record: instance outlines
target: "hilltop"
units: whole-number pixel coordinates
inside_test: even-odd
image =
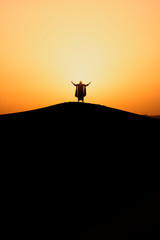
[[[71,142],[75,148],[77,145],[86,146],[95,146],[94,150],[98,149],[101,143],[101,150],[103,150],[107,147],[108,152],[112,147],[120,150],[129,148],[134,148],[133,153],[142,149],[145,147],[144,155],[147,149],[148,150],[147,146],[151,147],[155,139],[157,140],[159,136],[160,120],[149,117],[131,113],[116,109],[94,104],[70,102],[55,105],[35,110],[11,114],[2,115],[0,116],[1,132],[4,132],[4,136],[17,136],[25,141],[28,135],[31,142],[35,138],[35,143],[42,144],[50,143],[53,138],[63,146]],[[141,146],[139,150],[137,149]]]
[[[72,131],[72,127],[83,127],[87,129],[94,128],[95,132],[99,128],[103,127],[103,130],[105,133],[106,129],[110,131],[112,127],[113,133],[115,130],[127,132],[126,131],[131,131],[134,129],[137,133],[141,134],[142,131],[149,131],[153,128],[159,126],[159,121],[156,120],[150,117],[140,115],[100,105],[85,103],[68,102],[70,103],[63,103],[35,110],[17,113],[2,115],[0,115],[0,120],[3,127],[9,127],[12,131],[12,127],[16,126],[18,132],[20,127],[24,129],[27,128],[35,130],[38,126],[43,131],[44,128],[49,127],[51,131],[55,123],[58,127],[62,127],[62,129],[68,128]],[[149,129],[144,129],[147,127]]]
[[[118,219],[126,219],[122,221],[132,223],[131,218],[133,209],[144,209],[145,215],[150,214],[154,223],[154,227],[149,219],[145,222],[142,216],[142,223],[143,233],[141,233],[141,227],[134,234],[146,234],[153,232],[153,228],[158,227],[158,219],[156,222],[156,217],[159,212],[158,205],[152,208],[152,201],[159,192],[160,183],[159,178],[158,158],[159,148],[158,139],[160,131],[160,121],[156,119],[127,112],[99,105],[84,103],[74,103],[70,102],[30,111],[0,116],[1,136],[3,139],[3,145],[7,150],[4,157],[10,159],[8,170],[8,175],[9,183],[13,192],[12,204],[16,210],[15,216],[18,216],[17,223],[24,232],[31,234],[31,230],[35,233],[45,236],[49,233],[57,239],[62,237],[75,239],[78,237],[102,226],[108,226],[112,225],[112,230],[116,229],[117,225],[111,224]],[[99,240],[102,233],[108,234],[104,231],[98,230],[96,233]],[[137,218],[141,215],[141,210],[135,210]],[[148,212],[147,208],[153,209],[153,213]],[[85,235],[85,239],[89,239],[89,235]],[[21,203],[17,200],[22,198]],[[149,207],[145,207],[147,203]]]

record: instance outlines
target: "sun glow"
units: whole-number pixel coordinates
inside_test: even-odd
[[[0,10],[0,28],[1,32],[0,47],[0,52],[1,56],[0,61],[0,113],[19,111],[41,107],[67,101],[75,101],[74,95],[74,91],[71,81],[77,83],[81,81],[85,83],[92,82],[87,91],[86,101],[105,105],[138,113],[159,114],[160,104],[160,30],[160,2],[155,0],[135,1],[122,0],[122,1],[87,0],[83,1],[67,0],[52,1],[28,0],[20,1],[2,0]]]

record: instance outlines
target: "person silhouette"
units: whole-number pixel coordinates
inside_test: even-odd
[[[79,84],[76,84],[71,81],[71,82],[75,87],[76,85],[75,97],[79,98],[78,99],[78,103],[81,99],[83,103],[84,102],[84,98],[86,95],[86,87],[89,86],[89,85],[91,82],[87,84],[83,84],[81,80]]]

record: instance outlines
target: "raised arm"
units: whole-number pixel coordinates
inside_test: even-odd
[[[91,82],[89,82],[89,83],[84,86],[89,86]]]
[[[77,86],[77,84],[76,84],[71,81],[71,83],[75,86]]]

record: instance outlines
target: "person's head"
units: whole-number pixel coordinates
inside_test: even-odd
[[[80,81],[80,84],[82,84],[82,81]]]

